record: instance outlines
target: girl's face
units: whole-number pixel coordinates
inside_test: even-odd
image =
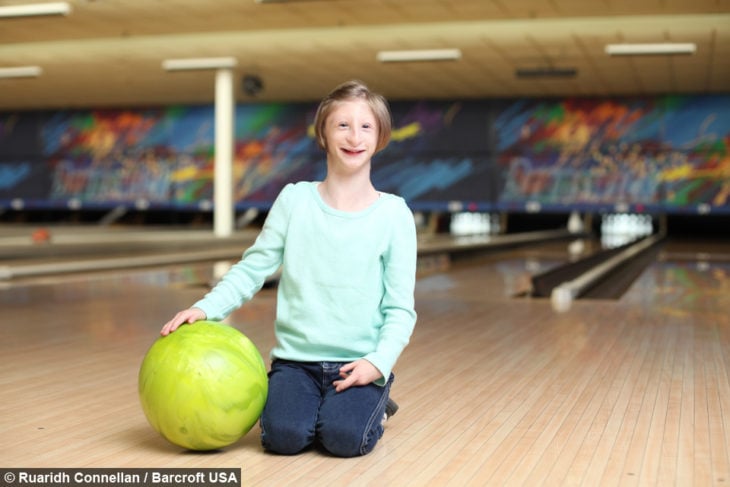
[[[378,128],[375,116],[365,100],[355,99],[337,103],[327,118],[324,132],[326,143],[329,167],[340,171],[353,172],[370,166],[370,160],[376,149],[378,140]]]

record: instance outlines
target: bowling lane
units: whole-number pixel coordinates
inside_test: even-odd
[[[452,261],[447,272],[432,273],[421,276],[417,284],[418,289],[431,295],[443,295],[446,299],[458,296],[481,301],[512,299],[546,299],[525,297],[531,289],[531,277],[613,245],[613,241],[594,239],[579,239],[571,241],[556,241],[516,248],[508,251],[491,252]],[[729,300],[730,296],[727,286],[730,273],[730,243],[719,239],[703,239],[669,238],[662,244],[654,262],[649,264],[618,299],[613,301],[620,305],[665,306],[669,309],[684,308],[690,304],[685,300]],[[694,313],[692,306],[683,313]],[[723,302],[713,302],[712,309]]]
[[[105,227],[61,226],[46,228],[51,239],[47,242],[34,242],[31,227],[8,226],[2,229],[0,240],[0,285],[10,285],[14,282],[36,282],[57,274],[74,274],[98,271],[113,271],[123,273],[134,267],[155,267],[163,265],[182,265],[193,262],[208,262],[227,259],[238,259],[244,249],[251,245],[258,233],[251,229],[236,232],[228,238],[217,238],[208,230],[192,230],[188,228],[152,228],[140,229],[120,227],[109,229]]]
[[[6,447],[0,464],[9,467],[192,467],[241,465],[245,485],[285,485],[301,474],[301,482],[344,486],[354,471],[368,475],[373,485],[394,474],[394,485],[425,474],[424,486],[461,474],[461,486],[479,469],[502,486],[511,477],[483,464],[503,462],[502,454],[513,452],[515,461],[504,460],[512,473],[539,476],[554,469],[574,468],[613,480],[624,470],[623,459],[631,463],[631,473],[654,472],[660,461],[680,469],[697,468],[696,478],[705,481],[728,455],[716,438],[726,434],[721,412],[728,403],[727,360],[730,341],[728,270],[721,248],[704,260],[661,259],[639,278],[632,294],[617,301],[579,302],[566,313],[553,312],[547,299],[513,298],[533,274],[574,258],[580,246],[567,240],[482,254],[476,259],[456,259],[448,270],[424,272],[417,281],[416,298],[419,321],[412,341],[399,364],[394,392],[401,408],[374,454],[344,463],[312,452],[295,457],[270,456],[261,451],[257,427],[231,448],[211,454],[189,454],[164,442],[147,424],[137,400],[137,374],[142,358],[166,319],[201,296],[227,262],[52,277],[49,281],[15,282],[0,289],[0,355],[0,434]],[[232,314],[228,322],[245,332],[264,354],[272,348],[276,290],[264,288],[254,300]],[[666,447],[657,446],[655,428],[663,424],[666,415]],[[689,441],[698,448],[688,454],[680,447]],[[583,252],[601,243],[583,242]],[[530,459],[529,468],[517,468],[524,459]],[[443,401],[442,397],[460,397],[459,402]],[[687,246],[708,251],[713,247]],[[559,451],[561,462],[551,456]]]
[[[10,225],[12,226],[0,226],[0,262],[14,265],[40,261],[52,263],[73,259],[89,259],[101,257],[124,256],[146,254],[151,255],[216,248],[226,248],[233,247],[244,248],[252,243],[258,233],[254,230],[239,231],[226,238],[217,238],[208,230],[192,230],[188,228],[148,228],[144,229],[119,227],[59,226],[39,227]],[[48,241],[37,241],[34,234],[42,229],[48,236]]]
[[[730,324],[730,284],[730,242],[719,239],[670,238],[663,245],[655,261],[644,270],[619,300],[623,304],[628,305],[651,306],[664,313],[686,316],[688,319],[697,314],[716,313],[718,309],[727,310],[716,317],[724,323]]]
[[[530,280],[532,276],[549,270],[561,265],[584,257],[603,248],[603,244],[598,239],[588,238],[580,238],[571,240],[552,241],[490,252],[481,252],[463,257],[455,256],[448,267],[448,272],[435,273],[422,275],[417,284],[418,288],[429,293],[443,293],[446,297],[455,294],[469,296],[475,299],[511,299],[529,292],[531,287]],[[475,292],[472,286],[478,286],[483,292]]]

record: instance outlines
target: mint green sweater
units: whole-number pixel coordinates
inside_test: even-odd
[[[396,361],[409,340],[416,321],[414,298],[417,246],[415,226],[412,214],[402,198],[383,192],[377,201],[365,210],[357,212],[343,212],[330,207],[320,198],[315,181],[286,185],[274,203],[261,232],[253,245],[244,252],[243,257],[204,298],[193,305],[205,311],[208,319],[220,320],[249,300],[260,290],[266,278],[281,268],[275,326],[276,344],[270,355],[274,358],[305,362],[336,361],[347,362],[362,358],[371,362],[384,376],[375,383],[384,385]]]

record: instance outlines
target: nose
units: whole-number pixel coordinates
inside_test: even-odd
[[[347,134],[347,138],[348,142],[355,144],[359,142],[361,138],[361,130],[358,126],[355,126],[351,127]]]

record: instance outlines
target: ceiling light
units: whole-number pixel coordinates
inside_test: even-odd
[[[537,78],[566,78],[575,77],[577,74],[577,68],[565,68],[543,67],[539,67],[537,68],[518,68],[515,72],[515,76],[518,78],[528,78],[532,79]]]
[[[42,72],[42,68],[39,66],[23,66],[19,67],[6,67],[4,68],[0,67],[0,78],[19,78],[38,77]]]
[[[696,50],[696,44],[692,43],[641,43],[639,44],[609,44],[605,46],[605,53],[609,55],[667,55],[690,54],[694,54]]]
[[[430,61],[451,61],[461,59],[461,51],[458,49],[427,49],[425,50],[410,50],[388,51],[381,51],[377,53],[376,59],[381,62],[385,63],[390,62],[407,62]]]
[[[47,3],[20,5],[0,6],[0,18],[11,17],[40,16],[51,15],[68,15],[72,9],[68,2],[53,2],[51,3]]]
[[[170,71],[185,70],[204,70],[228,68],[234,68],[237,64],[237,60],[233,57],[218,57],[216,58],[196,58],[174,59],[168,59],[163,61],[162,64],[163,69]]]

